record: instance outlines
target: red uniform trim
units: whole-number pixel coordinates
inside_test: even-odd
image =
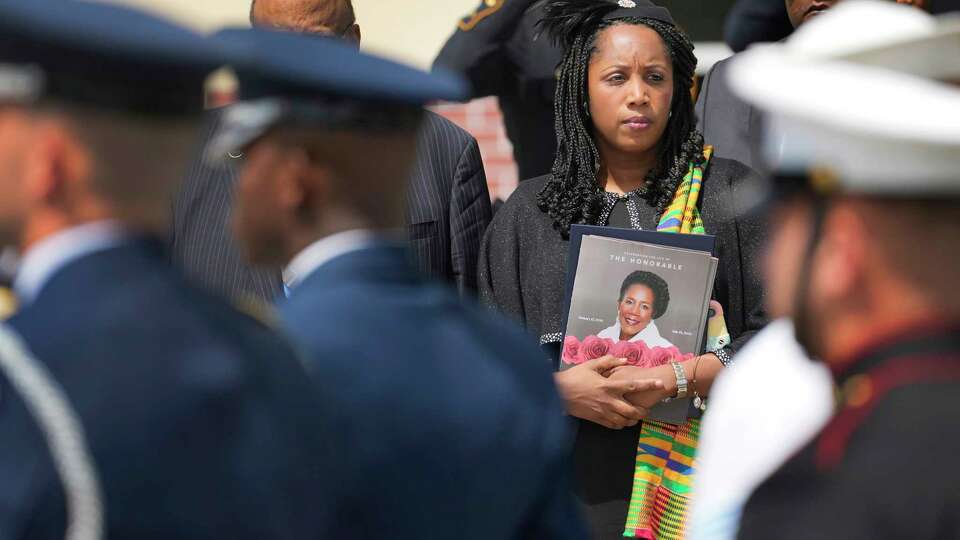
[[[903,341],[906,335],[912,338],[941,335],[953,331],[960,331],[960,321],[954,320],[947,322],[941,319],[931,317],[924,320],[915,320],[908,322],[900,322],[882,327],[872,328],[869,334],[852,348],[852,352],[837,358],[824,359],[835,378],[839,379],[862,359],[868,356],[874,351],[885,349]]]
[[[869,396],[860,396],[851,402],[845,399],[841,410],[822,432],[817,442],[815,458],[818,470],[825,471],[838,465],[843,458],[852,435],[869,417],[881,400],[892,391],[910,385],[951,381],[960,381],[960,355],[949,353],[940,353],[935,355],[919,356],[904,356],[887,361],[873,370],[863,375],[864,379],[860,383],[870,392]]]

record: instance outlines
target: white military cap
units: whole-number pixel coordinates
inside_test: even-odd
[[[836,184],[831,186],[845,191],[883,195],[960,195],[960,87],[949,82],[960,82],[960,19],[947,16],[936,18],[917,9],[888,2],[848,0],[803,26],[784,43],[754,47],[732,61],[729,81],[735,93],[766,112],[768,123],[765,154],[780,172],[804,172],[817,169],[832,170]]]

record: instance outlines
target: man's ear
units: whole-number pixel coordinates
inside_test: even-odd
[[[839,203],[826,215],[823,230],[823,237],[811,271],[816,272],[817,287],[825,301],[855,297],[864,285],[864,278],[869,261],[868,244],[871,240],[868,227],[863,215],[847,204]]]
[[[343,38],[349,42],[353,42],[359,47],[361,43],[361,33],[360,26],[355,23],[344,33]]]
[[[301,209],[308,203],[308,188],[309,180],[307,176],[309,172],[309,161],[305,152],[298,148],[282,149],[283,155],[280,159],[276,160],[277,168],[274,175],[277,192],[277,201],[284,209]]]
[[[89,176],[91,167],[90,157],[63,122],[58,120],[46,119],[38,126],[35,138],[35,142],[29,150],[25,163],[24,180],[25,192],[31,206],[53,204],[66,199],[71,184]]]

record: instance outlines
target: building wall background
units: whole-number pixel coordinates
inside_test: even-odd
[[[352,0],[362,34],[362,49],[427,70],[434,58],[461,18],[477,8],[481,0]],[[484,98],[465,104],[441,104],[431,108],[461,126],[477,138],[483,159],[491,198],[505,200],[517,185],[517,170],[512,153],[512,146],[506,135],[496,98]],[[212,32],[225,26],[248,26],[250,0],[96,0],[130,5],[168,17],[203,32]],[[720,19],[732,0],[712,0],[708,10],[704,8],[703,0],[660,0],[674,11],[679,21],[690,30],[702,32],[693,39],[716,39],[721,26]],[[722,44],[698,43],[697,52],[700,62],[699,70],[702,74],[716,61],[728,55],[729,51]]]
[[[427,69],[447,37],[452,33],[458,20],[479,5],[479,0],[353,0],[357,18],[362,30],[364,49]],[[250,0],[104,0],[118,3],[131,5],[169,17],[202,31],[213,31],[224,26],[248,25]]]

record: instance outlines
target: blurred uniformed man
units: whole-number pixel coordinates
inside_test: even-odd
[[[482,159],[476,139],[454,123],[433,112],[426,112],[419,131],[417,162],[411,169],[411,180],[407,195],[407,220],[412,262],[425,274],[454,286],[466,297],[474,297],[477,286],[477,267],[482,236],[492,217],[492,212]],[[253,268],[247,264],[228,227],[232,208],[232,193],[238,175],[239,163],[237,159],[215,164],[196,159],[174,206],[173,249],[174,259],[191,278],[206,287],[229,296],[252,295],[271,302],[281,294],[280,268]],[[360,46],[361,29],[356,20],[351,0],[258,0],[251,2],[250,19],[253,27],[285,30],[340,39],[355,46]],[[204,147],[221,121],[221,110],[209,112],[210,123]]]
[[[321,456],[323,494],[314,501],[322,523],[322,539],[429,539],[585,538],[568,479],[569,427],[547,365],[527,335],[444,287],[424,281],[407,265],[404,249],[394,238],[404,222],[403,194],[416,153],[416,135],[425,101],[461,98],[464,84],[449,76],[430,75],[359,53],[355,48],[333,41],[284,32],[237,30],[222,33],[220,38],[257,52],[250,62],[235,64],[243,99],[227,113],[222,134],[215,139],[211,155],[242,151],[246,159],[238,182],[235,227],[253,263],[283,266],[289,298],[279,306],[283,325],[307,357],[320,396],[324,418],[319,433],[328,443]]]
[[[556,135],[554,125],[554,97],[557,67],[562,59],[562,51],[544,35],[540,36],[536,25],[543,15],[542,4],[539,0],[482,0],[478,8],[461,21],[434,61],[434,68],[445,68],[464,75],[474,88],[470,97],[497,96],[502,113],[507,134],[513,145],[514,158],[518,166],[520,181],[550,173],[556,153]]]
[[[731,81],[736,92],[770,116],[769,148],[781,154],[769,208],[772,228],[765,265],[769,312],[793,318],[797,339],[808,355],[826,363],[838,387],[837,412],[815,438],[753,492],[744,509],[738,538],[937,539],[960,538],[960,469],[953,458],[960,452],[960,432],[955,428],[960,388],[960,255],[953,247],[960,236],[960,88],[943,81],[960,82],[960,24],[946,19],[915,28],[913,35],[878,40],[872,49],[858,48],[845,25],[833,26],[840,40],[818,40],[813,52],[790,43],[749,50],[731,64]],[[843,61],[824,57],[838,50],[846,50]],[[780,399],[791,400],[791,389],[784,387]],[[810,24],[831,25],[830,15]]]
[[[154,238],[165,230],[172,192],[190,149],[202,102],[202,83],[207,73],[230,59],[215,43],[171,24],[134,11],[93,3],[47,0],[1,0],[0,11],[0,244],[18,246],[23,256],[14,284],[22,309],[7,323],[63,390],[82,425],[102,490],[106,538],[316,538],[312,505],[316,490],[314,401],[303,366],[281,340],[263,324],[190,287],[168,264],[163,246]],[[0,539],[64,539],[67,515],[77,500],[66,497],[58,473],[63,472],[48,443],[53,435],[32,417],[37,400],[25,398],[4,374],[0,380]]]
[[[711,389],[709,413],[701,428],[697,458],[699,467],[694,489],[696,495],[690,516],[692,540],[721,540],[735,537],[742,508],[753,490],[823,428],[834,412],[834,385],[829,371],[823,363],[810,361],[795,341],[792,322],[785,319],[769,324],[738,355],[736,364],[725,371]],[[809,24],[802,27],[785,42],[792,54],[856,62],[860,60],[875,63],[878,59],[863,55],[893,45],[900,51],[901,60],[884,59],[884,69],[911,72],[923,58],[938,60],[898,42],[940,32],[935,18],[922,10],[905,8],[892,2],[844,2]],[[790,399],[781,399],[783,388],[764,383],[772,379],[790,381]],[[938,67],[950,70],[949,64],[935,61],[929,64],[934,70],[923,75],[929,77],[939,77]],[[777,403],[775,407],[757,408],[756,402]],[[771,145],[779,153],[788,140]]]

